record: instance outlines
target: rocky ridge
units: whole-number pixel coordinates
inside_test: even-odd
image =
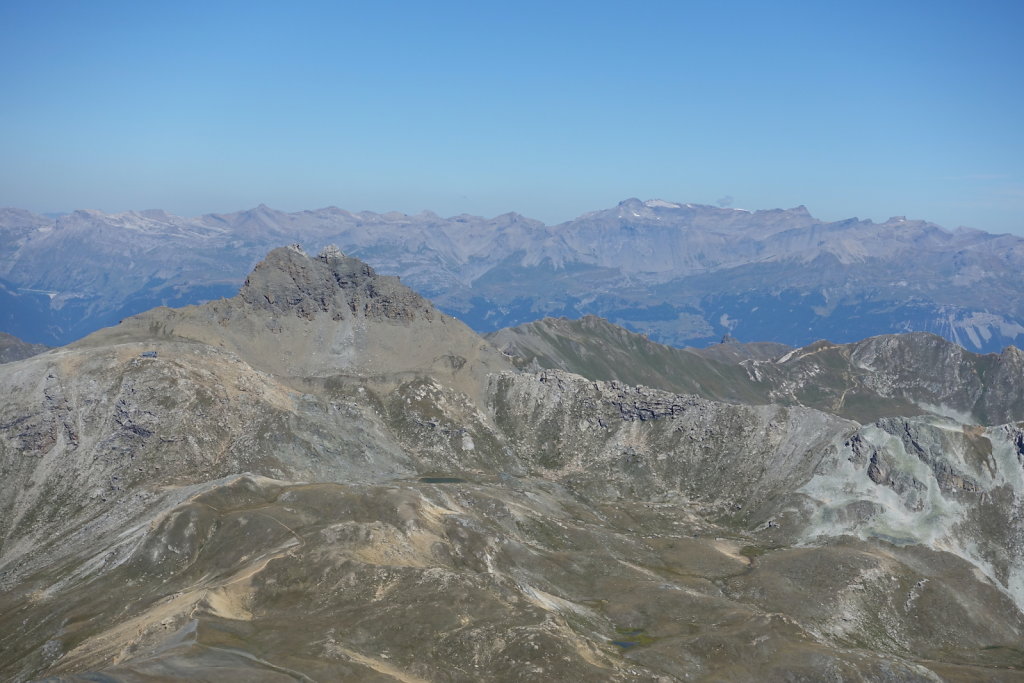
[[[50,348],[41,344],[29,344],[11,335],[0,332],[0,363],[5,363],[23,359],[46,351]]]
[[[1024,394],[1018,381],[1024,372],[1024,353],[1011,345],[998,354],[975,354],[938,336],[925,333],[879,336],[848,344],[836,344],[822,340],[796,350],[775,345],[729,342],[702,349],[680,349],[664,346],[594,316],[579,320],[547,319],[492,333],[487,338],[515,359],[519,365],[562,369],[596,379],[647,385],[670,391],[694,393],[711,399],[758,404],[804,405],[866,423],[885,416],[944,415],[965,423],[998,424],[1024,420]]]

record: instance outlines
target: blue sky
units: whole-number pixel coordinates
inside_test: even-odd
[[[112,211],[158,207],[186,215],[249,208],[261,202],[287,211],[333,205],[353,210],[495,214],[513,210],[553,224],[632,196],[714,204],[722,200],[749,209],[805,205],[822,219],[910,217],[1024,235],[1024,3],[1018,2],[443,2],[69,2],[2,0],[0,12],[0,204],[44,211],[96,208]]]

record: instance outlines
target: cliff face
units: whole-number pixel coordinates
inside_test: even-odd
[[[243,284],[238,298],[254,310],[285,317],[296,316],[312,322],[321,313],[327,313],[331,320],[338,321],[351,317],[358,317],[379,322],[388,320],[412,323],[420,318],[430,323],[438,313],[432,305],[410,289],[401,285],[397,277],[380,276],[364,262],[346,256],[335,246],[325,247],[315,259],[308,258],[298,245],[273,250],[255,268]]]
[[[730,679],[958,680],[1020,678],[1024,560],[1019,502],[1024,490],[1024,436],[1019,425],[965,425],[937,415],[898,416],[862,423],[804,405],[729,403],[553,370],[517,371],[503,354],[399,283],[331,250],[315,258],[285,248],[271,253],[234,298],[182,310],[156,309],[62,349],[0,367],[0,601],[0,677],[13,680],[93,674],[117,680],[208,675],[237,679],[424,680],[536,679],[667,680],[714,676]],[[845,352],[862,366],[861,385],[899,358],[884,342]],[[813,367],[834,351],[737,368]],[[877,387],[899,387],[899,377],[878,375]]]

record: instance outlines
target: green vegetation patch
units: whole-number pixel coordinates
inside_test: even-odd
[[[778,548],[774,546],[746,545],[739,550],[739,554],[751,560],[761,557]]]

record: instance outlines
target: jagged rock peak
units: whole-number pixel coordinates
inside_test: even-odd
[[[367,264],[358,259],[344,255],[336,246],[325,247],[317,257],[310,257],[297,245],[273,249],[253,270],[239,291],[239,298],[254,308],[282,316],[293,315],[310,320],[321,314],[327,314],[337,321],[353,316],[381,320],[410,321],[420,317],[431,320],[438,314],[430,303],[399,282],[397,277],[379,275]]]
[[[334,244],[329,244],[322,249],[317,256],[324,261],[330,261],[345,258],[344,254],[338,246]]]

